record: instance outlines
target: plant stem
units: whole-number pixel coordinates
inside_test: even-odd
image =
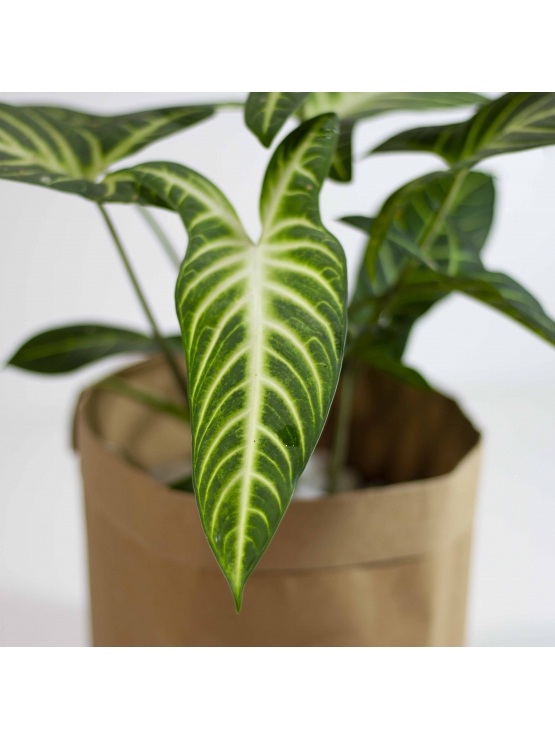
[[[177,253],[168,237],[158,222],[150,212],[144,206],[137,206],[138,211],[159,241],[170,260],[175,267],[179,269],[181,261]]]
[[[114,226],[103,205],[99,203],[98,206],[113,239],[113,240],[145,314],[151,326],[155,340],[159,346],[166,359],[178,385],[182,392],[186,401],[188,397],[186,382],[178,367],[170,345],[162,335],[159,330],[155,319],[145,297]]]
[[[349,443],[351,418],[353,405],[356,376],[356,367],[348,362],[344,365],[339,392],[339,404],[332,448],[332,455],[330,463],[328,493],[336,494],[339,482],[339,477],[345,465]]]

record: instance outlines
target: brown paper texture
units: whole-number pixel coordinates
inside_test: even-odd
[[[480,436],[453,401],[437,393],[408,388],[383,375],[368,371],[358,384],[348,463],[359,469],[368,480],[388,483],[315,500],[293,500],[277,533],[246,586],[242,611],[237,615],[229,589],[203,534],[193,495],[170,490],[144,471],[180,459],[190,448],[189,432],[179,423],[126,398],[102,391],[86,391],[79,401],[75,429],[85,489],[93,634],[95,646],[454,646],[463,644],[472,523],[480,450]],[[162,360],[154,358],[122,372],[131,381],[169,395],[176,393]],[[330,445],[334,408],[320,443]]]

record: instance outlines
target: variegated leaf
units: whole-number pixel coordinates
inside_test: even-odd
[[[269,543],[289,503],[297,481],[318,440],[336,388],[343,356],[346,318],[346,266],[342,247],[321,223],[317,199],[330,165],[337,134],[336,116],[324,115],[301,125],[278,146],[268,167],[261,192],[262,235],[256,246],[248,237],[232,207],[219,190],[202,176],[182,166],[160,163],[142,165],[125,172],[178,211],[189,234],[189,243],[176,288],[177,310],[182,329],[188,373],[193,439],[193,479],[203,527],[240,608],[244,584]]]
[[[487,157],[555,144],[555,93],[509,93],[483,106],[470,121],[455,124],[417,128],[398,134],[377,147],[371,152],[420,151],[436,153],[452,165],[468,167]]]
[[[448,286],[438,283],[434,273],[410,256],[396,240],[407,240],[421,245],[428,238],[427,254],[451,274],[459,272],[462,265],[481,267],[480,254],[492,223],[494,208],[494,186],[491,176],[475,172],[468,174],[453,187],[456,177],[453,173],[440,172],[421,178],[403,187],[387,200],[376,219],[355,216],[345,217],[341,220],[369,235],[373,253],[378,252],[373,279],[369,277],[364,261],[361,267],[349,312],[349,353],[358,356],[375,357],[379,351],[400,361],[415,322],[451,290]],[[441,211],[442,216],[439,224],[436,217]]]
[[[330,174],[333,179],[343,182],[351,181],[352,175],[352,132],[357,121],[363,119],[397,111],[419,110],[471,106],[487,102],[487,98],[474,93],[382,92],[313,92],[298,112],[302,120],[327,112],[334,112],[340,118],[340,130],[339,139]]]
[[[443,266],[448,273],[454,274],[458,272],[462,263],[473,263],[477,260],[491,226],[494,206],[494,187],[492,178],[488,175],[476,172],[458,172],[445,171],[432,173],[406,184],[387,199],[373,223],[365,256],[366,266],[372,281],[373,292],[377,295],[386,293],[398,280],[409,259],[401,244],[407,233],[411,242],[416,241],[422,250]]]
[[[142,201],[140,192],[127,181],[99,183],[97,178],[113,163],[138,151],[155,141],[184,129],[212,115],[215,110],[213,106],[192,106],[161,109],[111,116],[99,116],[68,109],[46,106],[13,106],[0,103],[0,178],[25,182],[77,194],[89,199],[121,202]]]
[[[488,271],[482,264],[479,251],[491,222],[491,214],[484,195],[491,186],[491,178],[481,173],[460,170],[456,172],[438,172],[415,181],[418,185],[405,191],[404,197],[396,202],[396,208],[388,213],[389,224],[381,249],[388,247],[405,254],[408,260],[406,269],[397,278],[401,290],[391,289],[375,303],[379,323],[388,328],[394,317],[401,319],[401,327],[405,316],[411,323],[448,292],[455,290],[471,296],[514,319],[551,343],[555,343],[555,323],[546,315],[538,302],[524,288],[511,278],[501,273]],[[371,226],[373,232],[382,213]]]
[[[248,127],[257,137],[264,146],[269,147],[277,134],[289,116],[293,114],[311,93],[305,92],[250,92],[245,108],[245,122]]]

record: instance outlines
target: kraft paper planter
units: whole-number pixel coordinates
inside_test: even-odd
[[[144,471],[179,461],[190,447],[188,432],[179,422],[152,411],[131,400],[105,391],[85,391],[76,413],[76,445],[80,453],[86,501],[93,641],[98,646],[452,646],[463,645],[471,536],[481,437],[453,401],[439,394],[405,387],[387,377],[369,371],[357,388],[349,460],[368,480],[385,484],[310,501],[293,500],[274,539],[247,584],[241,614],[236,614],[231,593],[204,537],[193,495],[171,490]],[[137,384],[174,396],[173,382],[159,358],[129,368],[120,374]],[[320,443],[329,444],[334,409]]]

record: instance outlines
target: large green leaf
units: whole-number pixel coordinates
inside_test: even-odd
[[[7,364],[29,371],[46,374],[55,374],[66,373],[113,355],[126,353],[159,354],[161,349],[154,339],[140,333],[118,327],[93,324],[67,326],[49,330],[29,339],[19,348]],[[181,337],[169,337],[168,341],[176,352],[181,352]]]
[[[391,253],[405,255],[405,269],[398,271],[396,288],[378,296],[378,300],[368,299],[377,314],[377,323],[385,327],[394,326],[393,319],[409,322],[409,330],[415,320],[448,292],[455,290],[473,297],[518,321],[551,343],[555,343],[555,323],[546,315],[538,302],[521,286],[511,278],[501,273],[488,271],[482,264],[479,251],[491,222],[491,205],[487,204],[487,191],[491,192],[491,178],[481,173],[461,171],[433,173],[400,190],[395,209],[384,208],[372,226],[372,236],[380,219],[386,216],[389,224],[378,253],[378,261],[384,249],[389,249]]]
[[[412,151],[422,151],[436,153],[452,165],[468,167],[487,157],[555,144],[555,93],[509,93],[483,106],[470,121],[455,124],[417,128],[398,134],[374,149],[373,152]]]
[[[245,122],[248,127],[257,137],[264,146],[269,147],[275,137],[289,116],[293,114],[311,93],[305,92],[250,92],[245,108]]]
[[[334,112],[340,118],[340,129],[338,145],[329,176],[338,181],[347,182],[352,179],[352,132],[357,121],[363,119],[397,111],[418,110],[471,106],[488,102],[483,96],[473,93],[446,92],[442,93],[414,92],[313,92],[298,112],[302,120],[327,112]]]
[[[112,181],[108,184],[98,182],[99,176],[113,163],[138,151],[151,143],[188,127],[212,115],[215,110],[214,106],[195,106],[177,107],[110,116],[99,116],[69,109],[46,106],[13,106],[0,103],[0,178],[26,182],[80,195],[89,199],[121,202],[142,201],[140,192],[127,181]]]
[[[182,329],[188,372],[193,440],[193,479],[203,527],[240,608],[244,584],[269,543],[289,503],[297,481],[318,440],[336,388],[343,355],[346,319],[346,265],[342,247],[321,223],[317,199],[332,158],[337,132],[336,116],[326,114],[301,125],[280,144],[269,163],[262,188],[260,206],[263,233],[257,245],[251,243],[234,210],[219,190],[202,176],[182,166],[163,163],[144,164],[125,172],[179,211],[189,235],[189,244],[176,287],[177,310]]]

